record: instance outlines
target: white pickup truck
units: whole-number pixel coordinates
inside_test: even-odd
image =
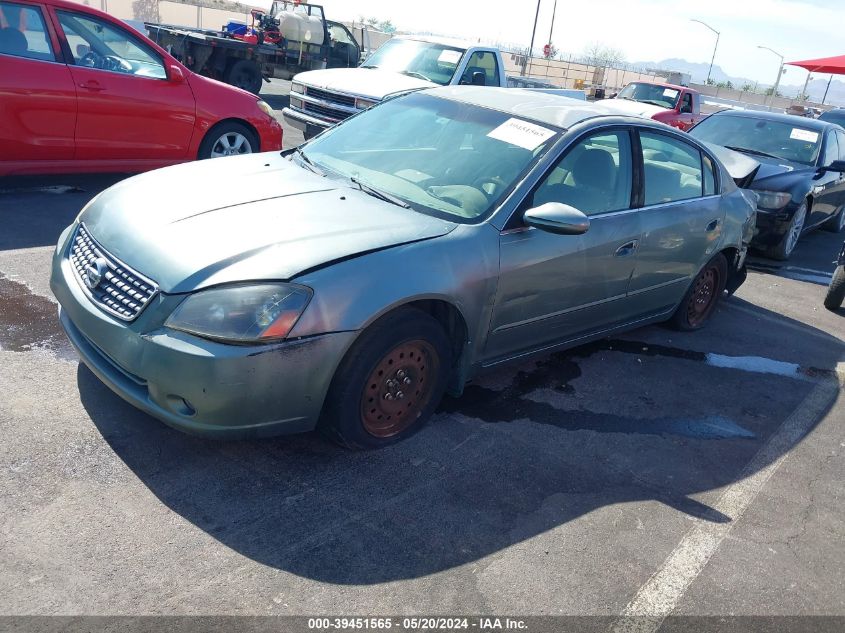
[[[303,131],[306,139],[375,104],[392,95],[443,85],[462,84],[507,87],[507,81],[503,62],[499,49],[483,46],[463,45],[446,40],[423,37],[397,37],[388,41],[372,54],[360,67],[317,70],[300,73],[293,77],[290,93],[290,105],[282,111],[287,123]]]

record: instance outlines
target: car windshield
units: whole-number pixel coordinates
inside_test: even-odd
[[[352,118],[321,135],[305,146],[301,153],[302,159],[331,176],[345,178],[397,199],[418,211],[457,221],[471,221],[481,219],[491,212],[526,172],[554,142],[560,133],[558,129],[523,120],[495,110],[418,93],[385,102]]]
[[[755,156],[770,157],[813,166],[818,158],[821,141],[821,133],[801,126],[801,119],[795,117],[795,123],[754,117],[720,114],[708,117],[690,131],[691,135],[702,141],[720,145]]]
[[[438,44],[397,38],[389,40],[371,55],[361,67],[366,68],[378,68],[408,75],[443,85],[449,84],[464,53],[463,49]]]
[[[617,98],[649,103],[670,109],[675,109],[680,95],[680,91],[676,89],[659,85],[644,83],[631,83],[618,93]]]

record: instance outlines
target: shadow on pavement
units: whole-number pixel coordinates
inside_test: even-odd
[[[122,402],[81,365],[77,377],[83,405],[109,445],[162,503],[232,549],[260,563],[326,583],[367,584],[424,576],[477,560],[602,507],[652,499],[689,515],[720,523],[731,520],[708,506],[699,495],[736,482],[753,456],[816,385],[807,379],[713,367],[695,351],[690,359],[673,352],[649,356],[630,339],[626,350],[603,342],[504,370],[483,378],[460,399],[448,399],[426,429],[403,443],[377,452],[349,453],[311,434],[272,440],[224,443],[190,437],[170,429]],[[648,426],[657,420],[696,419],[722,415],[745,432],[710,436]],[[818,370],[831,371],[843,357],[843,347],[808,334],[806,343],[821,350],[813,359]],[[795,327],[812,328],[747,304],[767,317],[773,337],[803,337]],[[673,348],[702,345],[704,333],[673,335]],[[742,314],[722,314],[724,327],[750,327]],[[653,328],[631,333],[632,337],[656,334]]]

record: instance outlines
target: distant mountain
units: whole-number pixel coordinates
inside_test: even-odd
[[[689,74],[695,83],[704,83],[707,77],[709,63],[701,63],[689,62],[683,59],[671,58],[655,62],[636,62],[630,65],[637,68],[670,70]],[[740,89],[747,85],[754,86],[761,91],[771,87],[772,83],[759,83],[751,79],[729,76],[719,65],[714,65],[710,75],[712,80],[718,83],[730,81],[735,88]],[[821,101],[828,86],[829,75],[814,75],[807,88],[810,100],[817,103]],[[835,78],[831,83],[825,103],[840,105],[845,105],[845,82]],[[799,83],[780,83],[779,92],[785,96],[796,97],[801,91],[803,87],[803,80]],[[789,81],[791,76],[800,77],[799,73],[804,73],[800,69],[788,67],[784,80]]]

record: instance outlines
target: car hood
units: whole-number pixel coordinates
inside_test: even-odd
[[[816,169],[810,166],[781,159],[773,159],[765,157],[751,156],[760,163],[760,167],[752,184],[753,188],[779,191],[788,190],[799,181],[807,180],[815,174]]]
[[[608,99],[600,100],[601,105],[615,112],[627,115],[640,116],[646,118],[652,118],[655,114],[664,113],[671,110],[650,104],[626,99],[613,98],[615,99]]]
[[[434,87],[438,84],[395,72],[376,68],[339,68],[310,71],[298,74],[294,77],[294,81],[325,90],[343,92],[366,97],[376,100],[380,100],[389,95],[397,92],[410,91]]]
[[[100,194],[79,216],[92,236],[115,257],[157,283],[163,292],[181,293],[223,283],[250,280],[288,280],[305,271],[368,252],[445,235],[457,225],[382,201],[337,180],[321,177],[290,162],[278,154],[272,153],[197,162],[158,170],[126,180]]]

